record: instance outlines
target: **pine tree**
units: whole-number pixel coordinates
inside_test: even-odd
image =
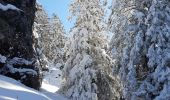
[[[123,8],[125,8],[129,5],[126,3],[125,4],[125,0],[113,0],[112,5],[112,9],[111,7],[112,12],[109,17],[108,24],[108,29],[112,34],[113,32],[113,36],[112,37],[109,46],[110,44],[111,53],[112,51],[112,56],[115,62],[114,65],[115,66],[114,69],[115,74],[118,74],[118,70],[120,69],[122,56],[123,54],[123,49],[125,46],[125,42],[124,42],[126,37],[124,33],[127,28],[127,20],[128,20],[127,16],[129,16],[129,11],[127,11]]]
[[[115,60],[114,69],[116,74],[118,74],[121,76],[121,80],[124,87],[123,88],[124,97],[128,99],[130,99],[132,95],[133,92],[135,91],[138,84],[138,78],[144,77],[138,74],[138,69],[141,65],[143,67],[142,63],[143,64],[145,64],[145,58],[147,57],[143,56],[144,51],[143,53],[142,49],[144,48],[143,42],[145,30],[144,20],[145,16],[145,11],[142,6],[143,6],[144,0],[139,6],[139,0],[128,0],[130,1],[124,0],[114,0],[113,5],[112,15],[110,17],[110,28],[114,34],[112,40],[110,44],[111,44],[112,49],[113,53],[113,57]]]
[[[169,99],[169,95],[167,86],[169,85],[167,79],[169,71],[168,66],[169,52],[168,54],[169,46],[169,41],[167,38],[169,30],[168,30],[169,6],[168,7],[169,1],[167,0],[143,0],[145,1],[137,0],[128,0],[130,1],[122,0],[114,0],[113,6],[113,10],[112,14],[110,18],[110,29],[113,31],[114,35],[113,39],[110,43],[114,52],[113,51],[113,56],[116,61],[115,65],[116,71],[118,71],[121,78],[122,83],[124,87],[123,88],[124,98],[133,100],[140,99]],[[127,10],[127,13],[123,12]],[[165,94],[167,96],[161,96]],[[119,9],[115,8],[118,7]]]
[[[170,1],[168,0],[151,0],[153,1],[149,4],[151,5],[148,11],[148,14],[146,20],[147,29],[145,37],[146,38],[146,42],[147,53],[146,55],[148,59],[147,66],[148,66],[148,70],[147,75],[144,81],[140,86],[135,96],[140,97],[144,99],[166,100],[170,99],[170,79],[169,81],[170,73],[170,38],[169,40],[170,34]]]
[[[70,98],[74,100],[105,100],[118,99],[120,96],[118,92],[115,92],[116,88],[114,88],[117,84],[115,80],[113,79],[117,77],[112,77],[112,71],[111,69],[112,65],[112,61],[111,59],[106,52],[108,51],[106,51],[108,47],[107,42],[107,38],[105,38],[105,35],[103,30],[102,21],[104,14],[104,12],[101,4],[99,0],[73,0],[73,1],[70,7],[70,11],[72,15],[76,18],[76,23],[71,32],[73,35],[71,39],[71,44],[69,49],[68,58],[65,65],[63,70],[64,72],[65,83],[60,91],[64,94]]]
[[[110,17],[110,21],[109,25],[110,29],[113,33],[113,37],[111,43],[110,42],[112,49],[113,57],[115,60],[114,68],[115,72],[115,74],[119,74],[121,77],[121,85],[122,83],[124,87],[123,88],[124,97],[129,99],[130,96],[131,98],[131,93],[136,90],[135,89],[134,87],[137,85],[136,74],[136,70],[134,66],[138,65],[140,61],[140,48],[142,48],[142,41],[143,43],[142,37],[144,25],[143,24],[144,16],[145,16],[137,2],[137,0],[136,1],[130,0],[129,1],[125,0],[114,0],[113,5],[112,13]],[[138,37],[138,41],[134,39]],[[137,42],[138,42],[138,44],[134,44]]]
[[[35,51],[36,51],[39,62],[39,64],[41,67],[46,69],[48,63],[48,59],[46,58],[46,54],[47,55],[49,51],[48,47],[50,43],[49,44],[50,39],[48,38],[50,38],[48,34],[49,34],[50,30],[50,25],[48,20],[48,16],[44,9],[43,9],[42,5],[36,4],[36,6],[37,10],[35,14],[34,29],[34,35],[35,39],[34,41],[36,42],[35,45],[36,43],[35,47]]]
[[[36,39],[38,45],[36,46],[36,50],[38,55],[40,58],[40,62],[41,62],[43,66],[47,66],[47,65],[60,63],[63,64],[63,54],[64,42],[66,38],[65,39],[64,33],[65,35],[64,29],[60,20],[58,16],[54,14],[52,18],[48,18],[48,16],[47,14],[41,5],[37,4],[37,8],[35,20],[34,25],[34,31],[35,35],[34,36]]]
[[[53,14],[52,18],[50,20],[50,37],[51,41],[50,46],[50,52],[48,53],[48,57],[50,62],[55,64],[59,63],[63,64],[63,59],[62,61],[63,57],[63,50],[65,43],[66,37],[63,35],[65,34],[64,29],[60,20],[58,16],[54,14]]]

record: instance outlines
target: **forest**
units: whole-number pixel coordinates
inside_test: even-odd
[[[69,7],[69,13],[68,20],[75,22],[70,31],[66,31],[60,17],[55,13],[50,17],[43,6],[35,0],[0,0],[0,100],[82,100],[170,100],[170,0],[86,0],[71,0]]]

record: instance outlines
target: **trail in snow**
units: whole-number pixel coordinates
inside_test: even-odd
[[[57,64],[59,65],[50,65],[49,68],[49,72],[45,72],[45,75],[42,83],[41,92],[49,97],[51,98],[49,99],[56,100],[69,100],[65,98],[59,94],[56,93],[59,89],[61,87],[62,81],[62,73],[60,69],[59,69],[61,65],[62,64]]]
[[[69,100],[60,95],[55,92],[57,92],[59,88],[55,86],[48,84],[47,84],[43,82],[42,85],[41,92],[47,96],[52,100]]]

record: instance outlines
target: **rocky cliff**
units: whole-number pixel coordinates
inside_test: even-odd
[[[38,89],[40,89],[39,88],[41,84],[40,72],[41,68],[38,68],[40,67],[36,65],[36,58],[33,46],[34,45],[33,38],[32,26],[34,21],[35,11],[35,1],[37,0],[0,0],[0,58],[0,74],[2,74],[13,78],[20,81],[26,85],[33,88]],[[2,59],[2,57],[4,58],[6,59]],[[13,8],[18,8],[16,9]]]

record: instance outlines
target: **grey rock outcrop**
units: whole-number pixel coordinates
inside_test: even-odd
[[[41,76],[40,72],[41,68],[37,65],[36,61],[37,61],[33,46],[34,45],[33,36],[32,26],[34,22],[35,12],[36,8],[35,7],[35,1],[37,0],[0,0],[0,3],[4,5],[10,4],[15,6],[20,9],[20,11],[9,9],[5,11],[4,12],[1,8],[0,11],[0,54],[6,57],[7,58],[6,63],[1,63],[0,61],[0,74],[2,74],[13,78],[17,80],[19,80],[26,85],[33,88],[38,89],[41,85]],[[10,63],[13,62],[15,58],[18,58],[16,62],[14,63]],[[36,74],[32,74],[32,70],[36,72]],[[32,62],[28,64],[27,62]]]

